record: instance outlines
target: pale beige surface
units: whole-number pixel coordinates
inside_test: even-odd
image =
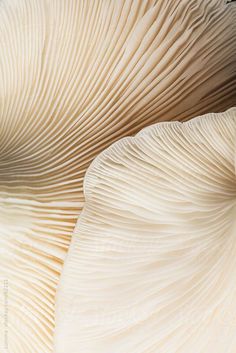
[[[9,282],[8,325],[9,353],[47,353],[52,351],[52,337],[54,325],[54,296],[62,265],[74,226],[84,201],[82,187],[84,174],[91,160],[101,151],[115,140],[123,136],[135,133],[143,127],[159,120],[188,119],[200,113],[223,110],[235,104],[235,54],[236,50],[235,11],[225,5],[225,1],[175,0],[144,1],[134,0],[0,0],[0,244],[1,248],[0,267],[1,284],[6,278]],[[0,315],[4,312],[4,298],[0,296]],[[0,352],[3,352],[4,336],[0,334]],[[4,325],[2,315],[0,324]]]
[[[100,154],[91,165],[85,177],[85,206],[77,225],[64,266],[57,295],[55,353],[101,353],[190,353],[234,353],[236,349],[236,191],[235,160],[236,144],[236,108],[221,114],[211,114],[183,123],[160,123],[145,129],[133,138],[124,138]]]

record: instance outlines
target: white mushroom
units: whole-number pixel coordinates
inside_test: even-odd
[[[47,353],[52,351],[52,339],[54,324],[54,297],[62,265],[74,226],[84,201],[82,187],[84,174],[92,159],[107,146],[119,138],[136,132],[141,128],[153,122],[176,119],[183,120],[205,112],[223,110],[235,104],[235,64],[236,50],[235,7],[222,0],[141,0],[0,0],[0,244],[1,249],[0,266],[1,283],[8,283],[6,304],[6,293],[2,291],[0,299],[0,314],[2,319],[0,326],[0,353],[7,349],[11,353]]]
[[[95,159],[85,176],[85,206],[77,225],[63,270],[57,296],[55,352],[118,353],[130,352],[135,353],[219,353],[236,351],[235,329],[236,321],[236,187],[235,161],[236,141],[236,108],[220,114],[210,114],[185,123],[175,122],[157,124],[143,130],[136,137],[125,138],[114,144]]]

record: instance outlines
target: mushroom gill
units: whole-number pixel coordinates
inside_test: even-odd
[[[101,352],[164,353],[234,353],[236,349],[235,331],[236,303],[236,187],[235,164],[236,140],[236,108],[223,113],[206,115],[184,123],[176,122],[159,123],[143,130],[134,137],[121,139],[99,155],[92,164],[85,177],[85,206],[76,227],[62,273],[57,295],[55,353]]]
[[[7,348],[10,353],[47,353],[52,351],[55,292],[64,259],[76,221],[84,202],[82,183],[86,169],[95,156],[114,141],[129,134],[133,134],[148,124],[163,120],[186,120],[196,115],[212,111],[221,111],[235,104],[235,63],[236,51],[235,6],[220,0],[144,0],[1,0],[0,5],[0,233],[0,275],[1,283],[7,283],[7,289],[0,293],[0,333],[0,352]]]

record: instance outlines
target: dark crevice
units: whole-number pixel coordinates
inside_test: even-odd
[[[228,4],[229,4],[233,2],[236,2],[236,0],[229,0],[225,3]]]

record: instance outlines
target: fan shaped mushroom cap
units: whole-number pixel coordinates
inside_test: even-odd
[[[235,8],[221,0],[200,1],[190,0],[139,1],[135,0],[84,0],[1,0],[0,5],[0,214],[0,244],[1,248],[0,273],[2,281],[8,283],[7,323],[1,320],[1,332],[6,332],[7,338],[0,334],[0,352],[7,341],[9,353],[47,353],[52,351],[52,336],[54,324],[54,296],[62,265],[74,226],[83,204],[82,184],[85,171],[92,160],[98,153],[118,138],[137,132],[141,128],[158,120],[187,119],[201,113],[226,109],[235,103],[235,60],[236,54]],[[5,294],[0,301],[0,314],[4,314]]]
[[[206,115],[184,123],[177,122],[159,123],[143,130],[135,137],[125,138],[114,144],[95,159],[85,176],[85,206],[77,225],[64,266],[57,295],[55,352],[118,353],[128,352],[137,353],[203,353],[233,353],[236,349],[235,330],[236,320],[236,187],[235,164],[236,138],[236,108],[223,113]]]

